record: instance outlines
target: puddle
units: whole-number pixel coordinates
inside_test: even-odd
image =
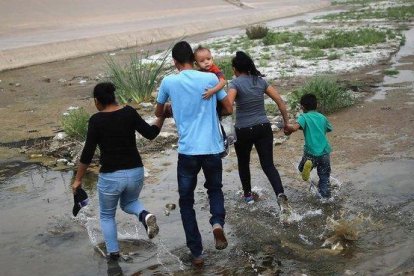
[[[366,100],[366,101],[370,102],[378,100],[384,100],[389,93],[392,93],[392,90],[396,88],[407,88],[412,90],[414,87],[414,71],[410,70],[398,70],[398,74],[393,76],[389,76],[385,75],[383,81],[381,85],[376,91],[374,95]],[[406,42],[395,55],[391,59],[391,68],[398,68],[398,66],[406,65],[406,63],[399,63],[400,59],[407,56],[413,55],[414,51],[414,27],[408,31],[404,32],[404,34],[406,37]]]

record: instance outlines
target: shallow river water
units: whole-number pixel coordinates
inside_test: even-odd
[[[335,194],[335,202],[323,203],[312,194],[312,189],[295,190],[289,186],[289,179],[284,184],[293,204],[293,213],[289,218],[289,223],[281,223],[274,195],[261,173],[254,174],[253,182],[258,184],[254,189],[259,195],[259,199],[254,205],[246,205],[240,198],[237,170],[227,170],[224,174],[224,189],[227,214],[226,232],[229,242],[228,250],[214,251],[212,234],[208,222],[208,205],[201,178],[196,193],[196,210],[205,248],[206,266],[202,271],[194,270],[190,265],[179,213],[177,209],[165,214],[165,204],[178,203],[175,171],[176,153],[172,151],[160,158],[152,160],[154,166],[162,167],[162,171],[156,173],[157,179],[156,183],[146,185],[142,193],[142,199],[147,208],[157,215],[160,228],[160,235],[151,242],[147,239],[143,228],[135,218],[117,211],[118,235],[125,258],[118,263],[107,263],[97,248],[103,248],[98,216],[99,212],[95,183],[97,177],[91,174],[86,177],[84,186],[90,197],[90,204],[82,210],[76,219],[71,214],[73,199],[70,187],[73,177],[73,172],[52,171],[38,165],[19,161],[0,164],[0,245],[0,275],[115,275],[121,271],[126,275],[190,275],[194,274],[217,275],[387,275],[402,273],[414,273],[414,160],[393,160],[365,164],[349,172],[349,181],[344,183],[339,179],[332,178]],[[407,35],[407,45],[400,52],[413,55],[412,30]],[[232,157],[224,160],[225,167],[234,166],[234,152]],[[403,82],[412,90],[412,82],[407,83],[402,73]],[[388,84],[386,78],[380,89],[386,89]],[[386,100],[386,95],[382,98],[375,98],[370,100]],[[393,62],[398,63],[398,53]]]

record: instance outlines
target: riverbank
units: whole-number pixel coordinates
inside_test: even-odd
[[[117,1],[107,1],[103,6],[100,1],[92,0],[79,2],[42,0],[25,3],[15,2],[8,2],[0,3],[1,18],[0,23],[0,71],[72,58],[137,46],[141,47],[148,44],[161,42],[202,33],[206,33],[295,15],[324,8],[330,5],[330,1],[314,0],[302,1],[298,0],[290,1],[281,0],[273,1],[266,0],[262,1],[251,0],[238,6],[235,1],[205,1],[193,0],[189,6],[185,0],[168,3],[159,0],[153,1],[125,1],[119,6]],[[49,13],[44,13],[45,6],[49,9]],[[16,12],[21,16],[14,16]]]

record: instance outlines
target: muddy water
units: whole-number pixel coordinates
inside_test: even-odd
[[[337,196],[334,203],[322,203],[307,190],[293,190],[286,184],[294,210],[291,222],[286,224],[280,222],[278,208],[269,185],[259,185],[253,188],[259,195],[259,199],[254,205],[247,205],[241,200],[235,171],[225,173],[225,191],[228,216],[226,228],[230,244],[228,249],[221,252],[214,250],[212,237],[208,223],[208,204],[201,184],[196,192],[196,209],[204,242],[207,261],[203,272],[207,275],[225,275],[229,274],[252,275],[273,275],[279,273],[288,274],[325,275],[358,272],[381,275],[411,270],[414,266],[414,193],[412,184],[414,160],[396,160],[382,163],[370,163],[351,171],[351,181],[345,185],[332,179]],[[1,268],[9,275],[48,275],[105,275],[110,267],[95,249],[95,245],[103,246],[98,219],[98,206],[94,175],[89,175],[84,183],[91,200],[75,219],[71,214],[72,197],[69,187],[74,173],[50,171],[38,165],[10,164],[4,173],[13,175],[0,183],[1,229],[0,241],[2,248],[0,255]],[[128,255],[128,259],[120,262],[118,268],[128,275],[138,272],[148,275],[156,273],[163,274],[187,275],[198,272],[191,268],[178,210],[171,210],[169,216],[164,215],[165,204],[177,202],[175,164],[167,165],[159,177],[160,184],[147,184],[142,193],[143,201],[147,208],[157,214],[161,230],[160,235],[152,242],[147,239],[143,228],[135,218],[121,212],[117,213],[118,233],[123,253]],[[321,246],[325,240],[336,233],[328,228],[330,219],[344,224],[347,232],[357,231],[355,240],[338,240],[345,249],[341,251]],[[253,180],[258,183],[265,181],[262,175]],[[226,159],[225,167],[230,166],[231,161]],[[168,158],[174,159],[176,155],[172,154]]]

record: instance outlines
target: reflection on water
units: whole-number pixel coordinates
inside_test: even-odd
[[[367,99],[368,103],[375,100],[384,100],[388,94],[397,88],[401,89],[402,88],[410,89],[411,92],[414,88],[414,72],[411,70],[399,70],[398,66],[408,65],[405,63],[401,63],[400,59],[409,55],[413,55],[414,51],[414,28],[404,32],[406,38],[406,42],[392,58],[391,61],[391,69],[398,69],[398,74],[393,76],[389,76],[385,75],[382,85],[378,88],[373,96]]]

